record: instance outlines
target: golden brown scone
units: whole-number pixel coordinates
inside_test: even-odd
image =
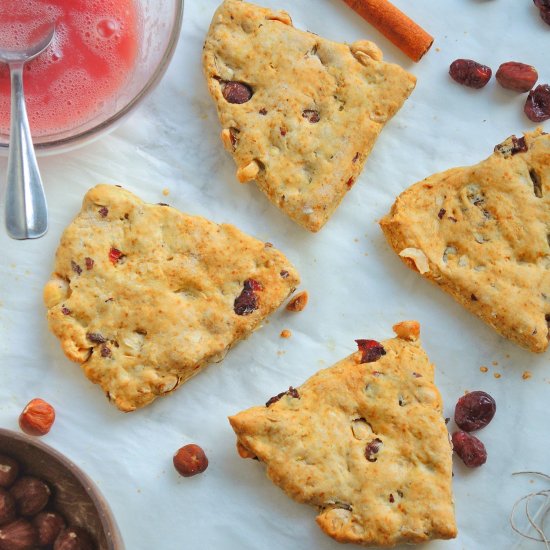
[[[327,369],[318,372],[298,388],[291,388],[269,400],[264,407],[254,407],[229,418],[237,437],[237,450],[243,458],[257,458],[266,464],[268,477],[294,500],[319,507],[317,522],[325,533],[339,541],[374,546],[391,546],[401,543],[417,543],[437,538],[449,539],[456,536],[451,480],[452,474],[452,451],[442,412],[442,401],[434,382],[434,369],[417,340],[419,329],[418,322],[411,321],[395,325],[394,331],[401,336],[381,343],[371,340],[358,340],[359,351]]]
[[[513,136],[496,147],[493,155],[475,166],[453,169],[432,176],[412,186],[398,197],[389,214],[381,220],[381,226],[389,243],[407,265],[438,285],[455,299],[490,325],[503,336],[534,352],[544,352],[548,346],[548,325],[550,317],[550,138],[539,129],[520,138]]]
[[[255,181],[268,198],[296,222],[311,231],[318,231],[326,222],[357,179],[378,135],[387,121],[398,111],[415,86],[415,77],[396,65],[383,62],[380,49],[370,41],[359,41],[350,46],[333,42],[293,27],[290,16],[285,11],[273,11],[238,0],[225,0],[215,14],[204,45],[203,66],[209,89],[216,104],[223,131],[221,135],[224,146],[232,155],[238,167],[237,178],[242,182]]]
[[[146,204],[133,194],[116,186],[98,185],[85,195],[81,211],[64,232],[57,252],[53,276],[43,290],[50,329],[60,339],[63,350],[69,359],[81,363],[86,376],[101,387],[120,410],[132,411],[175,389],[210,363],[220,361],[232,345],[246,337],[292,293],[299,281],[298,275],[286,257],[271,246],[246,235],[231,225],[213,223],[203,218],[186,215],[167,205]]]

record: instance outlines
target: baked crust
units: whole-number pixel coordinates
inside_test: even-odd
[[[433,379],[435,370],[417,340],[419,325],[415,321],[398,324],[393,330],[402,336],[381,342],[386,354],[373,362],[361,363],[363,354],[360,350],[328,369],[319,371],[297,389],[292,389],[268,406],[254,407],[228,418],[237,436],[238,453],[244,458],[256,457],[266,464],[268,477],[293,499],[319,507],[317,522],[324,532],[340,542],[389,547],[401,543],[418,543],[437,538],[449,539],[456,536],[452,489],[452,451],[442,412],[442,401]]]
[[[318,231],[326,222],[357,179],[378,135],[385,124],[398,110],[414,88],[416,79],[399,66],[383,62],[379,48],[370,41],[359,41],[350,46],[329,41],[312,33],[296,30],[287,12],[270,10],[238,0],[225,0],[214,15],[204,46],[203,67],[209,90],[216,104],[222,128],[222,141],[237,163],[237,178],[242,182],[254,180],[271,201],[296,222],[311,231]],[[227,82],[246,83],[253,92],[251,99],[241,104],[229,103],[222,93]]]
[[[270,245],[248,236],[231,225],[214,223],[199,217],[186,215],[167,205],[148,205],[128,191],[116,186],[98,185],[85,194],[81,211],[63,233],[57,253],[52,278],[45,286],[44,297],[50,330],[60,339],[63,350],[69,359],[82,364],[85,375],[104,390],[109,398],[121,411],[132,411],[175,389],[210,363],[220,361],[231,346],[248,335],[293,292],[299,281],[298,275],[286,257]],[[257,309],[240,316],[234,310],[235,299],[242,293],[244,282],[251,279],[263,287],[255,292]]]
[[[390,245],[407,265],[438,285],[462,305],[485,321],[503,336],[534,352],[544,352],[548,346],[548,322],[550,314],[550,138],[539,129],[520,138],[511,137],[496,147],[492,156],[475,166],[456,168],[434,175],[412,186],[398,197],[389,214],[379,223]]]

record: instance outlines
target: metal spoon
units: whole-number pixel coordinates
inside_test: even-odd
[[[37,163],[27,116],[23,87],[23,68],[25,63],[33,59],[45,50],[51,43],[55,34],[55,25],[44,38],[24,50],[14,50],[0,49],[0,62],[8,64],[10,72],[11,90],[11,116],[5,211],[5,224],[9,236],[15,239],[30,239],[42,237],[48,229],[48,220],[46,199]]]

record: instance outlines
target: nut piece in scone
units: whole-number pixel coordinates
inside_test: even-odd
[[[242,183],[254,180],[271,201],[296,222],[311,231],[318,231],[327,221],[359,176],[378,135],[386,123],[400,108],[415,87],[415,77],[396,65],[383,62],[380,48],[365,39],[349,45],[332,42],[312,33],[295,29],[288,13],[268,9],[238,0],[225,0],[214,15],[204,46],[203,67],[210,93],[215,101],[222,128],[221,137],[225,148],[233,157],[237,166],[237,179]]]
[[[381,342],[373,340],[357,340],[359,350],[333,366],[318,372],[302,385],[275,395],[264,406],[254,407],[232,416],[229,420],[237,436],[237,451],[242,458],[257,458],[266,465],[268,477],[294,500],[316,506],[319,511],[317,522],[323,531],[340,542],[377,546],[390,546],[403,543],[418,543],[437,538],[448,539],[456,536],[452,488],[452,451],[442,412],[442,401],[434,382],[434,368],[418,342],[419,326],[416,321],[406,321],[393,327],[399,337]]]
[[[100,385],[112,402],[122,411],[132,411],[175,389],[210,363],[220,361],[232,345],[246,337],[293,292],[299,281],[298,274],[285,256],[270,245],[246,235],[231,225],[214,223],[200,217],[187,215],[166,205],[147,204],[131,193],[117,186],[99,185],[85,195],[81,211],[64,232],[57,252],[53,274],[44,291],[50,329],[60,339],[63,350],[69,359],[81,363],[85,375],[93,382]]]
[[[534,352],[544,352],[548,347],[550,311],[550,137],[539,129],[519,138],[513,136],[496,146],[493,155],[477,165],[452,169],[431,176],[407,189],[397,198],[389,214],[382,219],[380,224],[390,245],[408,266],[436,284],[469,310],[481,318],[503,336]]]

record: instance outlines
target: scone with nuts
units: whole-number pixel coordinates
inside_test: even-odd
[[[300,386],[281,393],[268,400],[265,406],[251,408],[229,418],[237,437],[238,452],[244,458],[257,458],[266,465],[268,476],[294,500],[316,506],[319,511],[317,522],[323,531],[340,542],[387,547],[402,543],[418,543],[437,538],[449,539],[456,536],[451,480],[452,474],[452,451],[442,412],[442,401],[434,382],[434,368],[418,342],[419,323],[405,320],[394,327],[397,337],[380,343],[373,340],[356,340],[360,350],[329,368],[320,371]]]
[[[200,217],[187,215],[167,205],[146,204],[132,193],[116,186],[98,185],[85,195],[81,211],[64,232],[56,256],[53,275],[44,290],[50,328],[59,339],[68,358],[81,364],[85,374],[93,382],[100,385],[110,399],[120,410],[130,411],[148,404],[157,397],[171,392],[210,363],[220,361],[232,345],[246,337],[293,292],[299,281],[298,274],[285,256],[270,245],[246,235],[231,225],[214,223]]]
[[[548,348],[550,310],[550,137],[539,129],[520,138],[513,136],[496,146],[493,155],[475,166],[452,169],[432,176],[412,186],[398,197],[389,214],[381,220],[381,226],[390,245],[405,263],[448,293],[457,301],[486,322],[503,336],[534,352],[543,352]]]
[[[318,231],[326,222],[357,179],[378,135],[386,123],[400,108],[415,86],[415,77],[396,65],[383,62],[380,49],[370,41],[359,41],[350,46],[329,41],[315,34],[294,29],[289,13],[262,8],[239,0],[225,0],[214,15],[204,46],[203,67],[210,92],[216,104],[222,128],[221,140],[238,165],[237,177],[240,182],[255,181],[268,198],[296,222],[311,231]]]

